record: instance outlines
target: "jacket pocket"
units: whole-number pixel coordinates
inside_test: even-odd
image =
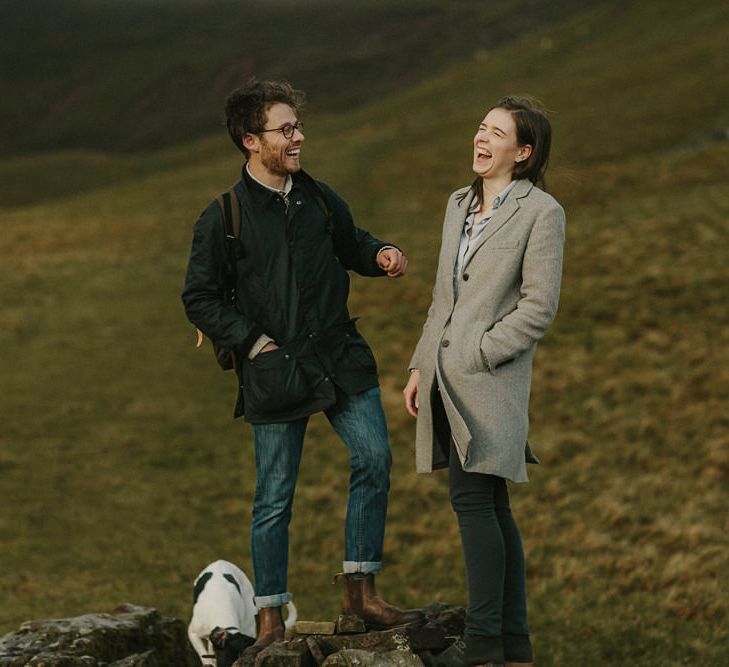
[[[377,368],[376,361],[373,353],[368,344],[360,334],[356,331],[353,333],[344,333],[344,350],[342,364],[348,370],[355,370],[377,373]]]
[[[519,250],[521,246],[520,239],[505,239],[499,238],[497,234],[494,238],[490,239],[487,243],[489,249],[492,250],[502,252],[506,251],[511,252],[515,252]]]
[[[278,413],[294,407],[310,398],[311,388],[296,358],[284,348],[278,348],[269,352],[259,353],[254,359],[245,361],[244,370],[243,390],[246,412],[258,413]]]

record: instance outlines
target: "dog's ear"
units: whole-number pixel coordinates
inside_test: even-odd
[[[220,649],[224,648],[227,642],[228,634],[226,630],[217,626],[210,632],[209,640],[213,645],[216,649]]]
[[[237,590],[240,595],[242,595],[240,587],[238,583],[233,575],[228,573],[224,573],[223,576],[226,580],[230,582]]]
[[[194,585],[193,592],[193,605],[195,605],[200,595],[204,589],[207,583],[213,575],[211,572],[206,572],[198,578]]]

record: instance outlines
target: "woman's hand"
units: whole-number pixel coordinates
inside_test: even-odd
[[[419,406],[419,399],[418,392],[420,373],[419,369],[413,369],[410,374],[410,376],[407,384],[403,391],[405,399],[405,406],[408,413],[414,417],[417,417]]]

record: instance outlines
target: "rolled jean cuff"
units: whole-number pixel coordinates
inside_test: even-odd
[[[257,609],[265,608],[278,607],[285,605],[292,599],[292,595],[288,592],[279,594],[266,596],[254,596],[254,602]]]
[[[343,564],[343,570],[344,574],[352,574],[356,573],[369,574],[378,574],[382,569],[382,562],[366,562],[344,561]]]

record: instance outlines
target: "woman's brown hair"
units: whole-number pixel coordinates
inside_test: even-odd
[[[541,103],[534,98],[530,97],[505,96],[487,110],[502,108],[510,112],[514,120],[516,128],[516,138],[518,146],[530,145],[532,149],[529,157],[524,161],[515,163],[512,173],[512,180],[526,179],[546,190],[546,185],[544,177],[548,164],[551,145],[551,126],[545,110]],[[479,207],[483,202],[482,177],[478,176],[474,181],[471,189],[474,193]]]

